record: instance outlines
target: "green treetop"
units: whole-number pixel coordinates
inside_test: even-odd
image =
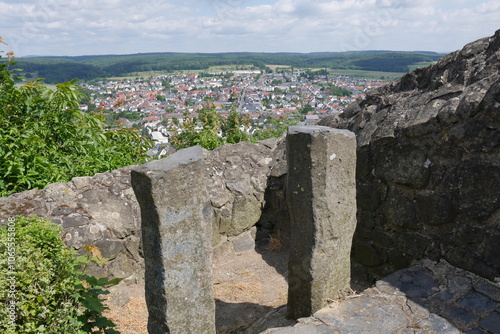
[[[25,83],[20,86],[16,85],[17,79],[10,68],[14,63],[13,54],[9,52],[6,59],[0,55],[0,196],[6,196],[12,193],[35,188],[42,188],[50,183],[69,181],[72,177],[89,175],[147,161],[146,151],[151,146],[151,142],[143,137],[136,130],[124,129],[107,130],[102,115],[79,111],[79,105],[82,95],[75,81],[57,84],[56,89],[52,90],[46,87],[41,80]]]

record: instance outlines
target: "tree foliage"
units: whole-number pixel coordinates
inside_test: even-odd
[[[299,121],[296,119],[282,119],[270,118],[266,120],[263,128],[259,130],[255,131],[252,137],[252,141],[257,141],[271,138],[275,138],[279,137],[285,133],[289,126],[293,126],[298,125]]]
[[[187,112],[184,116],[184,120],[181,126],[181,131],[172,138],[171,143],[176,149],[180,149],[198,145],[202,146],[203,148],[211,150],[224,144],[224,139],[217,134],[220,126],[220,121],[219,116],[215,110],[215,106],[211,106],[207,104],[207,105],[203,107],[199,113],[198,118],[190,118]]]
[[[16,85],[16,78],[12,69],[14,62],[10,56],[6,61],[0,56],[0,196],[6,196],[12,193],[35,188],[42,188],[49,183],[69,181],[72,177],[89,175],[114,169],[128,165],[141,163],[147,160],[146,150],[151,146],[150,141],[143,137],[136,130],[122,129],[107,130],[103,115],[79,111],[79,102],[83,96],[74,81],[57,84],[55,91],[47,88],[41,80],[26,83],[20,86]]]
[[[299,110],[300,113],[306,115],[310,112],[314,111],[315,110],[314,107],[309,104],[306,104],[304,107]]]
[[[22,61],[22,68],[23,72],[30,76],[43,78],[50,83],[56,83],[68,81],[77,78],[80,80],[88,80],[105,76],[105,72],[101,69],[95,66],[85,64],[74,61],[60,61],[54,64],[50,63],[41,62]]]
[[[352,96],[352,92],[342,87],[336,86],[330,83],[328,87],[325,88],[329,95],[342,96]]]
[[[199,112],[198,118],[192,119],[185,115],[183,124],[181,126],[181,131],[174,136],[171,140],[172,145],[177,149],[187,148],[192,146],[199,145],[208,150],[212,150],[226,143],[236,143],[242,141],[248,140],[247,135],[240,129],[240,125],[248,121],[238,115],[237,111],[232,110],[229,116],[226,120],[222,120],[216,111],[215,106],[208,101]]]
[[[40,217],[18,217],[13,220],[9,220],[8,224],[0,227],[0,238],[9,242],[0,243],[0,329],[2,333],[10,334],[19,333],[27,334],[54,333],[73,333],[77,334],[98,333],[116,334],[115,324],[101,314],[107,308],[99,296],[110,292],[104,287],[118,283],[120,279],[97,278],[84,272],[88,263],[104,264],[106,260],[101,257],[98,249],[94,246],[84,247],[90,252],[86,255],[76,256],[75,252],[68,249],[61,238],[62,229],[55,224]]]
[[[238,112],[234,109],[232,109],[229,116],[225,122],[222,126],[223,134],[226,139],[226,143],[237,143],[243,141],[247,141],[249,138],[245,132],[240,129],[240,125],[248,126],[249,120],[244,117],[238,115]]]
[[[232,144],[244,141],[256,142],[261,140],[280,137],[290,126],[299,124],[297,119],[279,119],[269,118],[261,129],[256,129],[252,135],[240,129],[250,127],[251,120],[247,117],[243,115],[239,115],[237,111],[232,109],[227,119],[223,119],[216,113],[215,106],[208,102],[201,110],[198,117],[194,119],[185,114],[183,122],[180,126],[181,130],[171,138],[171,144],[176,149],[180,149],[198,145],[210,150],[227,143]]]

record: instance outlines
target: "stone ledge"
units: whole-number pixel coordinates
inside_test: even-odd
[[[314,333],[367,333],[393,334],[426,333],[455,334],[465,333],[500,333],[500,304],[497,299],[500,292],[500,286],[470,272],[452,266],[444,260],[437,262],[426,259],[415,263],[412,267],[400,270],[377,282],[375,286],[364,291],[360,294],[351,296],[342,301],[335,302],[315,313],[312,317],[300,319],[294,327],[272,328],[260,333],[271,334]]]

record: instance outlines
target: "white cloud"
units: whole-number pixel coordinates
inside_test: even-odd
[[[314,1],[292,0],[88,0],[0,0],[0,12],[5,13],[0,24],[0,35],[7,41],[17,54],[42,54],[67,55],[169,51],[192,52],[253,51],[267,51],[271,52],[290,51],[306,52],[374,49],[452,51],[475,39],[491,35],[499,28],[500,6],[499,1],[459,0],[318,0]]]

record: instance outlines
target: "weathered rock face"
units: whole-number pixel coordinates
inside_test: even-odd
[[[323,119],[319,124],[350,130],[356,133],[358,142],[357,184],[358,224],[353,247],[354,260],[366,268],[358,268],[378,278],[397,269],[407,267],[412,260],[426,256],[436,260],[443,257],[452,264],[491,279],[500,276],[498,244],[500,240],[500,29],[490,38],[485,38],[469,44],[461,50],[443,57],[437,64],[411,72],[395,83],[371,92],[365,100],[352,104],[343,114]]]
[[[283,169],[282,164],[287,162],[282,156],[284,152],[283,138],[279,140],[273,139],[255,144],[244,142],[232,145],[225,145],[207,153],[206,163],[207,167],[207,187],[210,195],[213,213],[214,244],[222,243],[249,230],[260,221],[264,220],[269,214],[263,211],[268,180],[273,173],[281,175],[286,173],[286,163]],[[286,211],[286,203],[281,209]]]
[[[67,183],[52,183],[42,190],[33,190],[15,194],[6,198],[0,198],[0,220],[10,216],[23,215],[37,215],[49,219],[63,227],[64,233],[63,238],[68,246],[78,249],[86,245],[95,245],[99,247],[104,257],[110,258],[108,266],[91,268],[94,275],[100,276],[128,278],[132,282],[144,279],[141,272],[143,268],[140,243],[141,237],[140,231],[139,208],[134,194],[130,184],[130,174],[131,166],[110,172],[98,174],[92,177],[77,177]]]

